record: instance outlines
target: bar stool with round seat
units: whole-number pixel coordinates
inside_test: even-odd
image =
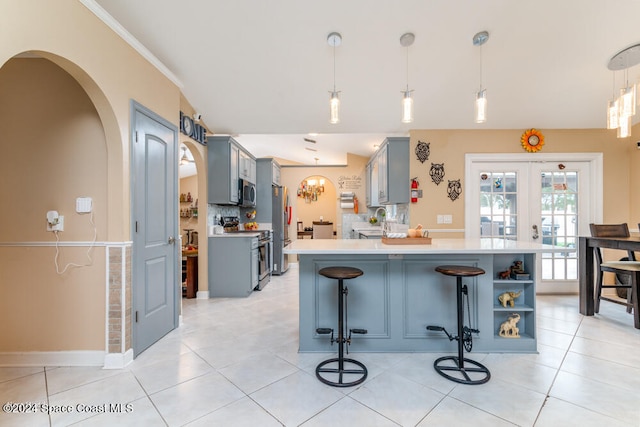
[[[358,361],[344,357],[344,344],[351,344],[351,334],[366,334],[368,330],[362,329],[350,329],[348,338],[345,335],[347,312],[347,305],[346,301],[348,293],[348,289],[343,283],[344,280],[352,279],[363,275],[362,270],[351,267],[336,266],[323,268],[319,270],[319,274],[325,277],[338,280],[338,322],[337,339],[333,338],[333,329],[329,328],[319,328],[315,330],[319,334],[331,334],[331,345],[335,342],[338,344],[338,357],[325,360],[316,366],[316,375],[319,380],[325,384],[337,387],[348,387],[358,385],[365,381],[368,373],[365,365]],[[337,376],[337,380],[328,379],[326,374],[333,374]],[[355,376],[356,379],[349,381],[345,381],[345,376]],[[330,364],[337,364],[337,367],[329,367]],[[356,366],[347,368],[347,365],[354,365]]]
[[[468,266],[448,265],[443,265],[435,268],[436,271],[445,275],[456,277],[457,289],[457,337],[452,337],[443,327],[437,326],[427,326],[427,330],[438,331],[444,331],[451,340],[458,340],[458,355],[441,357],[434,362],[434,367],[437,372],[444,377],[452,381],[464,384],[474,385],[486,383],[490,378],[490,372],[485,366],[473,360],[463,357],[463,346],[466,339],[471,339],[471,332],[480,332],[463,326],[464,319],[463,294],[468,296],[468,290],[466,285],[462,286],[462,277],[472,277],[484,274],[484,270],[480,268]],[[465,363],[472,365],[473,367],[465,366]],[[453,364],[447,362],[453,360]],[[473,379],[469,374],[473,374]]]

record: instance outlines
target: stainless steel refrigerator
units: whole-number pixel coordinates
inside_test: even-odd
[[[282,186],[272,186],[272,204],[273,248],[273,269],[272,274],[276,275],[280,275],[288,270],[288,261],[287,257],[283,252],[284,248],[291,243],[288,233],[290,220],[291,211],[289,205],[287,188]]]

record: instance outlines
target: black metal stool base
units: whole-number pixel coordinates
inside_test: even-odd
[[[338,387],[351,387],[363,383],[367,377],[368,373],[367,368],[361,362],[348,358],[331,358],[320,363],[316,368],[316,377],[322,382],[328,385]],[[321,374],[332,374],[337,376],[337,381],[334,381],[322,376]],[[352,375],[359,376],[356,380],[345,382],[345,377]],[[356,368],[348,369],[345,366],[346,363],[350,363],[356,365]],[[335,368],[325,367],[332,363],[336,363],[339,365]]]
[[[490,380],[491,375],[488,369],[483,365],[473,360],[467,358],[463,358],[463,366],[460,368],[459,357],[455,356],[445,356],[437,359],[434,363],[435,370],[442,376],[452,381],[463,384],[475,385],[485,383]],[[453,365],[441,362],[449,361],[453,361]],[[465,366],[465,363],[473,365],[474,367]],[[457,372],[457,375],[452,374]]]

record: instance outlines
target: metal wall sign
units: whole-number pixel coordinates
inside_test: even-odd
[[[194,140],[202,144],[202,145],[206,145],[206,129],[202,126],[194,121],[189,115],[185,115],[181,110],[180,115],[180,131]]]

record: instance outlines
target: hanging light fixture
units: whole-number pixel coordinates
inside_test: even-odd
[[[636,111],[636,85],[634,84],[630,86],[628,84],[628,72],[625,68],[625,87],[621,88],[620,95],[618,103],[620,117],[631,117],[635,115]]]
[[[631,136],[631,128],[632,116],[619,116],[618,119],[617,138],[627,138]]]
[[[336,32],[333,32],[328,35],[327,41],[329,45],[333,47],[333,91],[330,91],[330,118],[329,122],[332,124],[336,124],[340,122],[340,116],[339,118],[340,109],[340,105],[339,92],[341,91],[336,91],[335,78],[335,63],[336,65],[335,56],[335,48],[341,45],[342,38],[340,34]]]
[[[607,129],[617,129],[619,126],[619,118],[618,113],[619,111],[617,98],[612,100],[608,101],[607,116]]]
[[[482,89],[482,45],[489,39],[489,33],[486,31],[482,31],[473,36],[473,46],[480,46],[480,84],[479,91],[475,95],[475,123],[482,123],[486,122],[487,116],[487,104],[486,89]]]
[[[401,46],[406,48],[406,67],[407,79],[406,90],[400,92],[403,94],[402,103],[402,123],[409,123],[413,122],[414,115],[413,102],[412,94],[413,90],[409,90],[408,80],[409,72],[409,48],[413,43],[415,39],[415,35],[412,33],[406,33],[401,36],[400,41]]]
[[[625,87],[620,89],[620,95],[616,100],[608,102],[607,113],[607,129],[613,129],[617,128],[617,138],[627,138],[631,136],[632,117],[636,114],[636,84],[628,85],[628,68],[632,67],[640,63],[640,44],[637,44],[621,51],[612,57],[608,64],[608,69],[613,71],[620,70],[625,70]],[[615,113],[617,109],[617,123],[613,117]],[[614,76],[614,94],[615,92],[615,74]]]
[[[607,129],[617,129],[619,126],[619,120],[618,113],[619,111],[617,98],[615,96],[615,71],[613,74],[613,89],[612,93],[613,93],[612,99],[608,101],[607,114]]]
[[[182,150],[183,150],[183,154],[180,160],[180,165],[186,165],[190,162],[186,154],[186,147],[183,147]]]

